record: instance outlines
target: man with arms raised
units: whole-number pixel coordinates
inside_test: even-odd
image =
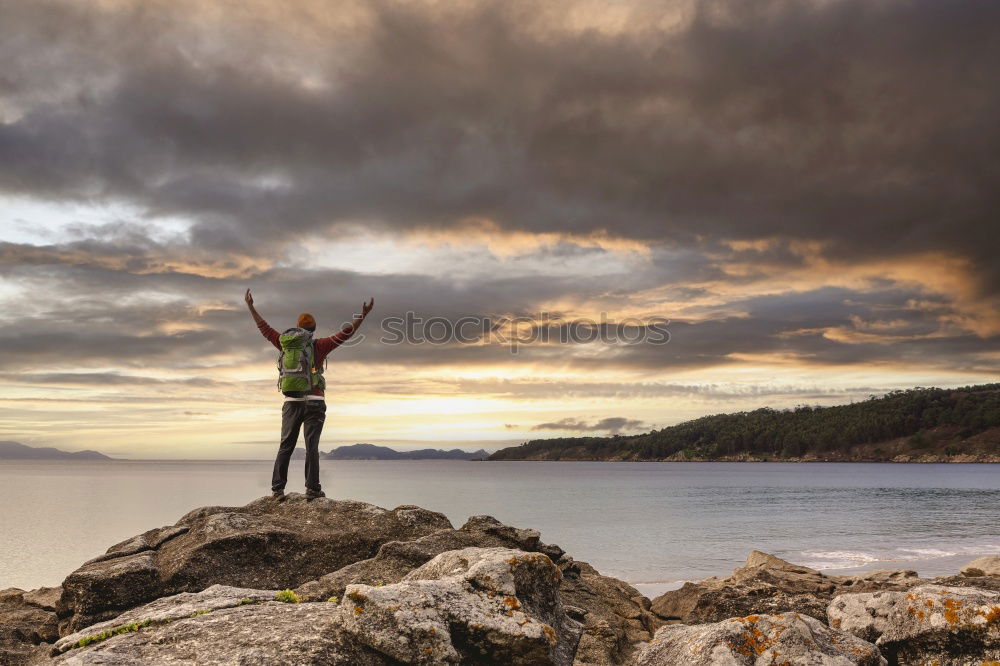
[[[289,463],[297,442],[300,429],[303,429],[306,453],[305,468],[305,484],[307,498],[325,497],[319,481],[319,441],[325,419],[325,380],[323,376],[324,363],[329,353],[352,336],[373,307],[373,299],[363,304],[362,313],[332,337],[312,338],[317,323],[310,313],[302,313],[298,318],[297,325],[280,333],[271,327],[256,311],[251,293],[247,288],[245,299],[251,314],[263,336],[278,349],[279,388],[285,396],[282,414],[281,439],[273,470],[271,486],[273,497],[283,501]]]

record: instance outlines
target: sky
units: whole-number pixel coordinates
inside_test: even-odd
[[[323,335],[337,331],[372,296],[376,307],[353,341],[330,355],[323,450],[354,442],[491,449],[541,437],[639,433],[715,412],[845,403],[913,386],[958,386],[996,381],[1000,367],[1000,224],[1000,85],[1000,4],[981,0],[529,1],[391,1],[0,0],[0,408],[0,439],[135,458],[269,458],[276,448],[282,397],[276,387],[276,352],[257,331],[242,299],[247,287],[270,325],[284,330],[305,310],[315,315]],[[392,322],[411,321],[404,337]]]

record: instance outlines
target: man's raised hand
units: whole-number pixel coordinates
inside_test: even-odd
[[[370,311],[372,310],[374,302],[373,296],[368,303],[363,303],[362,316],[367,316]]]
[[[252,307],[254,302],[253,299],[250,289],[248,288],[246,291],[245,296],[245,300],[248,306],[248,307]]]

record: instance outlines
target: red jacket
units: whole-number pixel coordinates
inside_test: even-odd
[[[351,337],[352,333],[348,334],[343,330],[332,336],[314,339],[315,347],[315,358],[314,363],[316,367],[320,367],[323,363],[330,352]],[[279,341],[280,333],[274,329],[265,321],[262,318],[257,324],[260,331],[265,338],[280,351],[281,347]],[[309,395],[324,396],[324,390],[320,388],[314,388]]]

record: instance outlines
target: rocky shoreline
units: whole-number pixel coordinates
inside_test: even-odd
[[[677,664],[988,664],[1000,660],[1000,557],[979,558],[954,576],[926,581],[912,571],[877,571],[855,576],[831,576],[755,551],[731,576],[690,583],[650,601],[629,584],[602,574],[541,539],[538,531],[507,526],[488,516],[474,516],[456,529],[444,515],[411,505],[388,510],[368,504],[290,494],[283,503],[267,496],[242,507],[203,507],[190,512],[173,525],[153,529],[116,545],[71,573],[58,588],[0,590],[0,664],[13,666],[47,664],[338,664],[363,666],[409,664],[515,664],[667,666]]]

